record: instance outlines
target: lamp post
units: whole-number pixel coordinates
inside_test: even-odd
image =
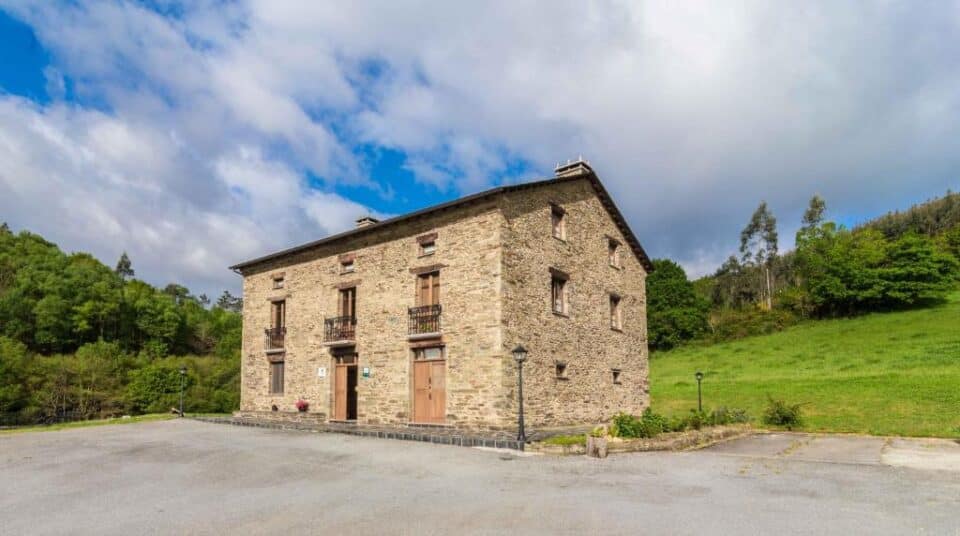
[[[694,374],[698,383],[698,411],[701,412],[703,411],[702,406],[702,397],[701,382],[704,376],[703,372],[698,371]]]
[[[518,399],[519,405],[518,428],[518,433],[517,440],[521,442],[526,442],[523,407],[523,393],[522,389],[523,385],[522,371],[522,367],[527,355],[527,351],[522,345],[518,345],[512,352],[518,368]]]
[[[184,383],[187,370],[186,366],[181,366],[179,370],[180,374],[180,399],[179,416],[181,419],[184,415],[183,402],[184,404]]]

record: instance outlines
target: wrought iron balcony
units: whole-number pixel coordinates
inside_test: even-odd
[[[356,317],[352,316],[340,316],[328,318],[324,320],[324,342],[355,340],[356,322]]]
[[[440,304],[408,308],[408,335],[417,335],[433,333],[439,333],[441,329],[441,314],[442,310]]]
[[[286,332],[286,328],[284,327],[265,328],[265,345],[267,350],[280,350],[284,349],[284,340]]]

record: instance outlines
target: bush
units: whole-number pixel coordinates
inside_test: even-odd
[[[748,423],[750,420],[748,413],[743,409],[729,409],[725,406],[721,406],[713,411],[709,418],[711,425],[723,425],[741,423]]]
[[[797,404],[791,405],[782,400],[772,398],[768,396],[768,404],[763,417],[764,424],[784,427],[790,430],[800,426],[802,423],[801,404]]]
[[[565,436],[556,436],[548,438],[543,441],[544,444],[560,446],[585,445],[586,443],[586,435],[567,435]]]
[[[666,419],[662,416],[653,412],[651,408],[648,407],[639,418],[626,413],[619,413],[613,417],[610,429],[610,435],[614,437],[631,438],[652,438],[668,430],[668,424]]]

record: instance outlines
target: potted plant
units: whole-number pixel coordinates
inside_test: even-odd
[[[299,399],[296,403],[296,407],[299,412],[306,412],[309,408],[309,403],[303,399]]]

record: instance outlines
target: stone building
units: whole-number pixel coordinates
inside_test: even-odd
[[[510,351],[520,343],[529,351],[524,368],[524,411],[530,428],[588,424],[605,420],[618,411],[639,413],[649,404],[645,280],[652,264],[604,187],[585,161],[560,166],[552,179],[497,188],[381,222],[361,218],[356,229],[232,266],[244,278],[241,414],[280,418],[296,413],[299,400],[308,403],[307,416],[321,420],[398,425],[445,425],[468,429],[505,429],[514,427],[517,419],[517,367]]]

